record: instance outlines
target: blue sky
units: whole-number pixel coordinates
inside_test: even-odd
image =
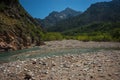
[[[20,0],[21,5],[25,8],[30,15],[36,18],[41,18],[42,19],[47,16],[50,12],[55,11],[61,11],[68,7],[78,11],[82,11],[82,12],[86,10],[90,5],[97,2],[110,1],[112,0]]]

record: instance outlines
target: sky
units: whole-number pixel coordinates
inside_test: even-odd
[[[24,8],[32,17],[37,18],[41,18],[42,19],[49,15],[49,13],[51,13],[53,11],[58,11],[58,12],[63,10],[68,7],[73,9],[77,11],[81,11],[84,12],[90,5],[96,3],[97,2],[112,1],[110,0],[19,0],[21,4]]]

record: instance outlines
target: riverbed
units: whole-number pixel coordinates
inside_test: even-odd
[[[1,55],[3,55],[0,58],[2,62],[2,64],[0,64],[0,76],[1,80],[46,80],[119,80],[120,78],[120,43],[118,42],[85,42],[74,40],[63,40],[61,41],[49,41],[44,43],[47,45],[44,45],[37,47],[32,48],[18,51],[9,52],[4,55],[5,53],[0,54]]]
[[[89,42],[84,42],[76,40],[64,40],[60,41],[46,41],[45,44],[47,45],[37,46],[32,48],[20,50],[14,51],[4,52],[0,53],[0,63],[15,61],[20,60],[25,60],[31,58],[37,58],[49,56],[56,56],[54,55],[58,56],[57,55],[59,56],[69,54],[77,54],[86,53],[90,52],[88,53],[96,52],[102,50],[117,50],[115,49],[119,50],[120,48],[120,43],[116,42],[91,42],[93,41]]]

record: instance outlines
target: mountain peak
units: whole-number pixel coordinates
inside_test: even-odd
[[[52,11],[49,15],[49,16],[52,15],[54,15],[60,13],[56,11]]]
[[[44,24],[42,25],[46,27],[53,26],[58,22],[62,20],[70,18],[78,15],[82,13],[78,11],[76,11],[74,10],[68,7],[66,8],[62,11],[59,12],[55,11],[51,12],[45,19],[41,20],[41,23]]]
[[[120,0],[110,0],[112,1],[107,2],[109,1],[98,2],[94,4],[93,4],[84,12],[82,14],[75,17],[74,18],[61,21],[56,24],[54,24],[56,25],[47,29],[52,32],[53,31],[54,33],[54,31],[58,32],[56,31],[62,32],[66,31],[67,33],[68,34],[73,33],[74,35],[74,32],[70,32],[69,33],[69,29],[70,31],[76,27],[76,30],[77,30],[78,27],[80,27],[91,24],[92,23],[100,23],[105,22],[103,23],[112,22],[119,22],[120,20]],[[91,26],[93,27],[89,28],[90,30],[94,29],[98,29],[95,27],[98,25],[94,25],[96,26]],[[113,28],[109,28],[107,29],[111,29]],[[98,28],[101,29],[102,31],[102,28]],[[77,32],[77,31],[75,31],[76,34]],[[99,25],[98,27],[100,27]]]
[[[74,10],[68,7],[64,9],[67,10]]]
[[[62,11],[60,12],[79,12],[77,11],[76,11],[68,7],[66,8]]]

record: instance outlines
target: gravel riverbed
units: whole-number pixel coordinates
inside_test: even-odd
[[[61,41],[54,41],[46,42],[46,45],[41,46],[41,49],[44,49],[43,52],[46,51],[55,50],[59,50],[67,48],[73,49],[72,48],[112,48],[116,48],[118,49],[114,49],[104,50],[102,49],[96,52],[88,53],[90,52],[78,54],[67,54],[59,56],[55,56],[55,55],[51,57],[48,56],[40,58],[34,59],[36,58],[29,59],[22,61],[18,60],[18,61],[0,64],[0,80],[119,80],[120,78],[120,52],[119,47],[120,49],[120,43],[110,42],[83,42],[75,40],[65,40]],[[33,55],[34,54],[37,53],[42,50],[37,50],[39,51],[34,51]],[[30,54],[32,54],[31,51]]]

